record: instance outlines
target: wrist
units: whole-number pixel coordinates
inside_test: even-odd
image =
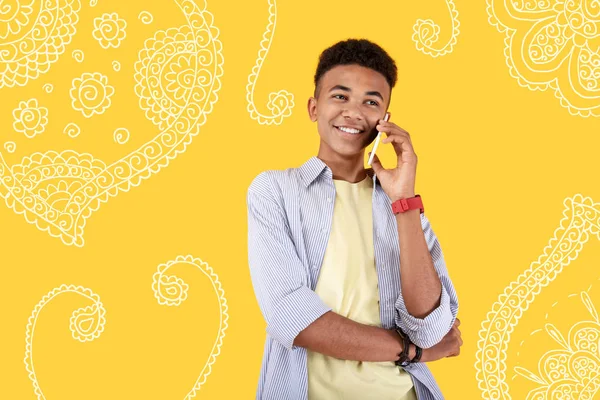
[[[393,194],[395,195],[390,196],[390,201],[391,199],[392,203],[396,201],[401,199],[405,199],[415,197],[415,192],[413,191],[407,191],[409,192],[404,192]]]
[[[422,351],[422,355],[420,361],[421,362],[427,362],[431,361],[431,349],[429,348],[423,348]]]

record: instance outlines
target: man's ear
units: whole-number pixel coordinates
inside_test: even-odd
[[[308,112],[310,118],[312,122],[316,122],[317,120],[317,101],[314,97],[310,97],[307,104]]]

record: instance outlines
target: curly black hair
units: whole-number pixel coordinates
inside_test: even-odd
[[[338,65],[356,64],[362,66],[372,69],[380,73],[384,76],[391,88],[395,86],[397,79],[397,68],[395,62],[383,48],[376,44],[366,39],[348,39],[339,42],[326,49],[321,53],[314,79],[315,88],[314,97],[317,97],[320,91],[319,83],[322,76],[329,70]]]

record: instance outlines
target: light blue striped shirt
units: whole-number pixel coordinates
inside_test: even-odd
[[[320,158],[312,157],[302,167],[261,172],[252,182],[247,192],[248,222],[248,253],[251,279],[260,309],[267,323],[267,334],[256,398],[262,400],[307,399],[307,352],[305,348],[294,346],[293,341],[299,333],[319,317],[331,309],[314,292],[327,245],[331,226],[336,195],[331,169]],[[398,326],[407,334],[412,342],[423,348],[429,348],[439,342],[449,332],[458,312],[458,299],[445,265],[444,258],[438,241],[425,214],[421,214],[421,224],[434,265],[442,284],[440,305],[424,319],[416,318],[408,313],[403,300],[400,283],[400,252],[396,218],[391,209],[391,201],[383,190],[372,171],[368,170],[374,181],[373,200],[373,222],[374,250],[378,280],[380,304],[380,319],[383,328],[390,329]],[[419,400],[444,398],[426,363],[415,363],[404,368],[411,376]]]

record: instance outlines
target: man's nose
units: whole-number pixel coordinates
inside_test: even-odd
[[[347,106],[347,107],[342,113],[343,116],[347,118],[358,119],[360,120],[364,119],[363,115],[362,114],[358,109],[357,107],[353,106]]]

